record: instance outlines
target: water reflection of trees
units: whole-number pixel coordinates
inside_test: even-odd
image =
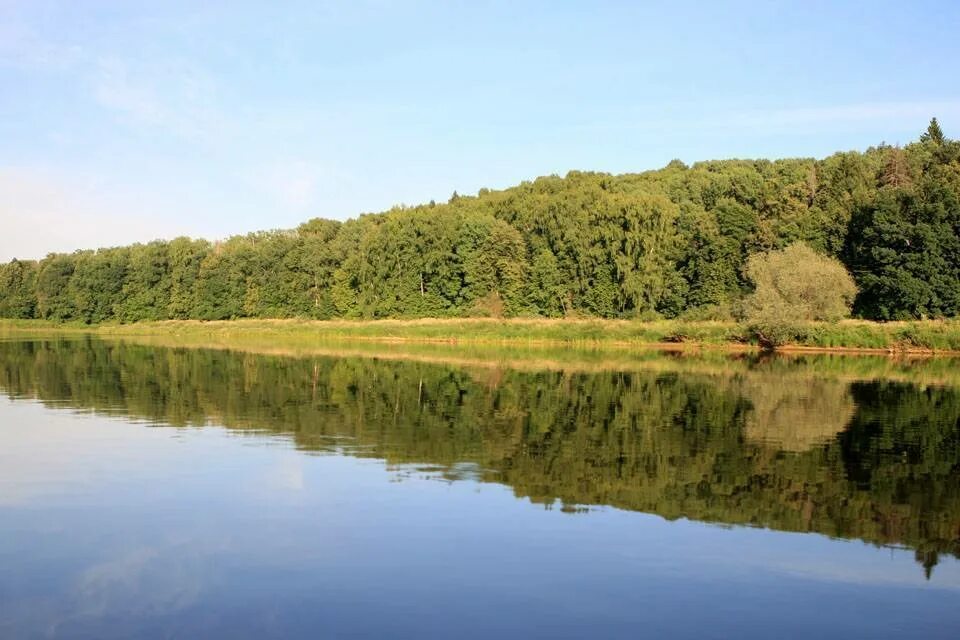
[[[855,405],[848,385],[817,377],[783,377],[755,375],[746,377],[738,390],[745,398],[749,399],[752,409],[747,416],[744,427],[744,435],[749,441],[767,445],[782,451],[802,452],[828,443],[847,427],[855,412]]]
[[[739,367],[726,374],[673,373],[661,371],[588,373],[473,370],[414,362],[324,358],[300,359],[205,350],[166,349],[87,341],[0,343],[0,387],[10,394],[180,426],[218,423],[234,429],[265,429],[289,435],[302,449],[324,449],[350,442],[353,455],[438,465],[456,475],[457,463],[475,463],[470,474],[511,486],[517,495],[543,504],[597,504],[700,520],[770,527],[911,547],[928,573],[941,553],[960,555],[960,393],[956,389],[877,381],[852,383],[824,380],[802,366],[772,374],[759,367]]]

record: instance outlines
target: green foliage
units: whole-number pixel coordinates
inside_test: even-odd
[[[78,311],[70,291],[70,282],[75,271],[78,254],[52,254],[40,262],[38,273],[36,280],[37,317],[51,320],[64,321],[78,318]]]
[[[529,287],[527,298],[533,309],[538,310],[548,317],[553,317],[566,314],[570,308],[570,302],[567,289],[564,285],[557,258],[549,249],[544,247],[535,252],[530,268]]]
[[[30,261],[19,261],[15,259],[9,263],[0,266],[0,317],[18,319],[28,319],[36,317],[37,312],[36,287],[37,263]]]
[[[101,323],[125,312],[124,308],[118,313],[114,301],[120,300],[129,267],[130,249],[102,249],[96,252],[85,252],[74,254],[75,268],[68,287],[74,304],[77,319],[87,323]],[[135,317],[134,319],[158,319],[155,317]]]
[[[171,302],[172,274],[169,262],[168,243],[159,241],[143,245],[133,245],[129,250],[129,260],[126,277],[120,294],[115,305],[116,318],[122,322],[134,322],[146,320],[158,320],[167,318]]]
[[[744,272],[749,281],[753,283],[755,290],[744,300],[743,317],[764,346],[775,346],[803,340],[800,326],[811,321],[836,321],[848,315],[857,289],[852,277],[838,260],[819,254],[802,243],[796,243],[786,248],[752,256],[748,259]]]
[[[945,141],[945,137],[939,124],[936,117],[932,118],[926,131],[921,135],[920,140],[922,142],[930,142],[936,145],[942,145]]]
[[[175,239],[169,243],[168,250],[170,273],[170,294],[167,317],[174,319],[187,319],[192,317],[194,292],[198,278],[201,263],[210,249],[210,245],[205,241],[195,241],[188,238],[182,237]]]
[[[847,254],[852,268],[857,275],[861,290],[856,303],[857,311],[867,317],[882,319],[897,319],[956,316],[960,311],[960,202],[956,188],[927,176],[917,189],[892,188],[881,190],[873,204],[858,211],[851,225]]]
[[[745,302],[748,318],[770,314],[787,316],[795,321],[836,321],[848,315],[856,292],[856,286],[853,279],[839,261],[817,253],[802,243],[796,243],[785,249],[752,256],[747,262],[745,273],[756,289]]]
[[[853,310],[860,317],[880,320],[954,316],[960,313],[960,143],[947,139],[935,118],[919,141],[901,148],[882,145],[863,152],[844,152],[822,159],[700,161],[690,166],[675,160],[659,171],[620,175],[573,171],[564,177],[548,176],[501,191],[482,189],[476,197],[454,193],[447,203],[395,208],[342,223],[315,217],[293,230],[255,233],[214,243],[184,239],[49,257],[35,263],[11,262],[0,270],[0,316],[91,323],[176,319],[460,317],[481,315],[624,318],[717,317],[717,310],[736,310],[751,291],[744,271],[749,256],[802,243],[819,253],[842,259],[861,289]]]
[[[204,320],[215,320],[243,317],[244,304],[248,299],[246,266],[242,249],[243,239],[236,239],[229,243],[216,243],[200,263],[194,290],[193,317]],[[255,297],[255,292],[251,291],[251,297]]]

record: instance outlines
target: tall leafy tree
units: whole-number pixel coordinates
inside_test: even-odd
[[[76,268],[77,256],[68,254],[52,254],[40,261],[36,282],[37,316],[44,319],[63,321],[73,320],[77,319],[77,311],[74,299],[69,289],[70,281]]]
[[[915,193],[892,189],[881,192],[875,204],[858,212],[852,224],[848,250],[848,260],[861,288],[856,304],[856,311],[867,317],[887,320],[894,319],[953,316],[960,313],[960,202],[955,191],[941,184],[929,183]]]
[[[604,317],[644,317],[728,313],[750,292],[743,271],[750,256],[802,242],[822,254],[843,259],[861,287],[854,313],[871,319],[957,315],[957,202],[960,197],[960,143],[947,138],[934,118],[919,141],[901,148],[883,145],[860,152],[841,152],[823,159],[725,160],[686,164],[675,160],[659,171],[620,175],[573,171],[564,176],[547,176],[503,190],[481,189],[476,196],[454,194],[447,203],[395,208],[343,222],[315,218],[294,230],[261,232],[210,243],[182,238],[114,249],[49,256],[38,263],[11,262],[0,269],[0,315],[86,322],[256,317],[369,318],[495,314],[588,315]]]
[[[114,319],[118,308],[122,308],[123,302],[122,292],[126,279],[129,260],[129,251],[125,247],[92,251],[75,254],[75,269],[68,286],[74,307],[74,319],[87,323],[99,323]]]
[[[14,259],[10,263],[0,266],[0,317],[20,319],[27,319],[34,318],[37,311],[36,288],[37,264],[32,261],[21,261]]]
[[[180,237],[170,241],[168,248],[168,263],[170,271],[170,296],[167,311],[167,316],[175,319],[186,319],[192,317],[194,297],[194,292],[199,275],[201,263],[211,250],[210,244],[205,241],[199,241],[184,237]]]

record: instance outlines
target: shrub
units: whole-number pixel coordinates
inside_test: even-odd
[[[743,315],[751,333],[763,346],[771,348],[802,337],[806,332],[802,324],[813,321],[836,321],[848,315],[857,290],[853,279],[840,262],[817,252],[800,242],[782,250],[753,255],[748,259],[744,272],[756,289],[744,300]]]

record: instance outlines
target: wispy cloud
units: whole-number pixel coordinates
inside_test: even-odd
[[[140,60],[105,57],[96,60],[90,81],[95,99],[101,106],[121,114],[133,123],[155,127],[194,141],[213,141],[223,132],[227,119],[216,103],[216,84],[211,76],[196,66],[183,61],[166,61],[162,64],[148,63]]]
[[[74,44],[52,41],[39,35],[36,31],[18,20],[11,11],[4,11],[0,6],[0,66],[8,66],[18,68],[35,70],[39,69],[57,71],[66,70],[78,63],[85,54],[83,48]]]
[[[152,56],[128,49],[118,53],[93,41],[71,40],[74,32],[50,33],[38,30],[35,16],[32,22],[19,14],[15,3],[5,7],[0,3],[0,70],[4,67],[68,76],[87,88],[90,100],[101,107],[122,117],[129,124],[156,128],[193,141],[211,141],[223,130],[224,114],[217,102],[217,84],[212,75],[195,62],[169,55]]]

